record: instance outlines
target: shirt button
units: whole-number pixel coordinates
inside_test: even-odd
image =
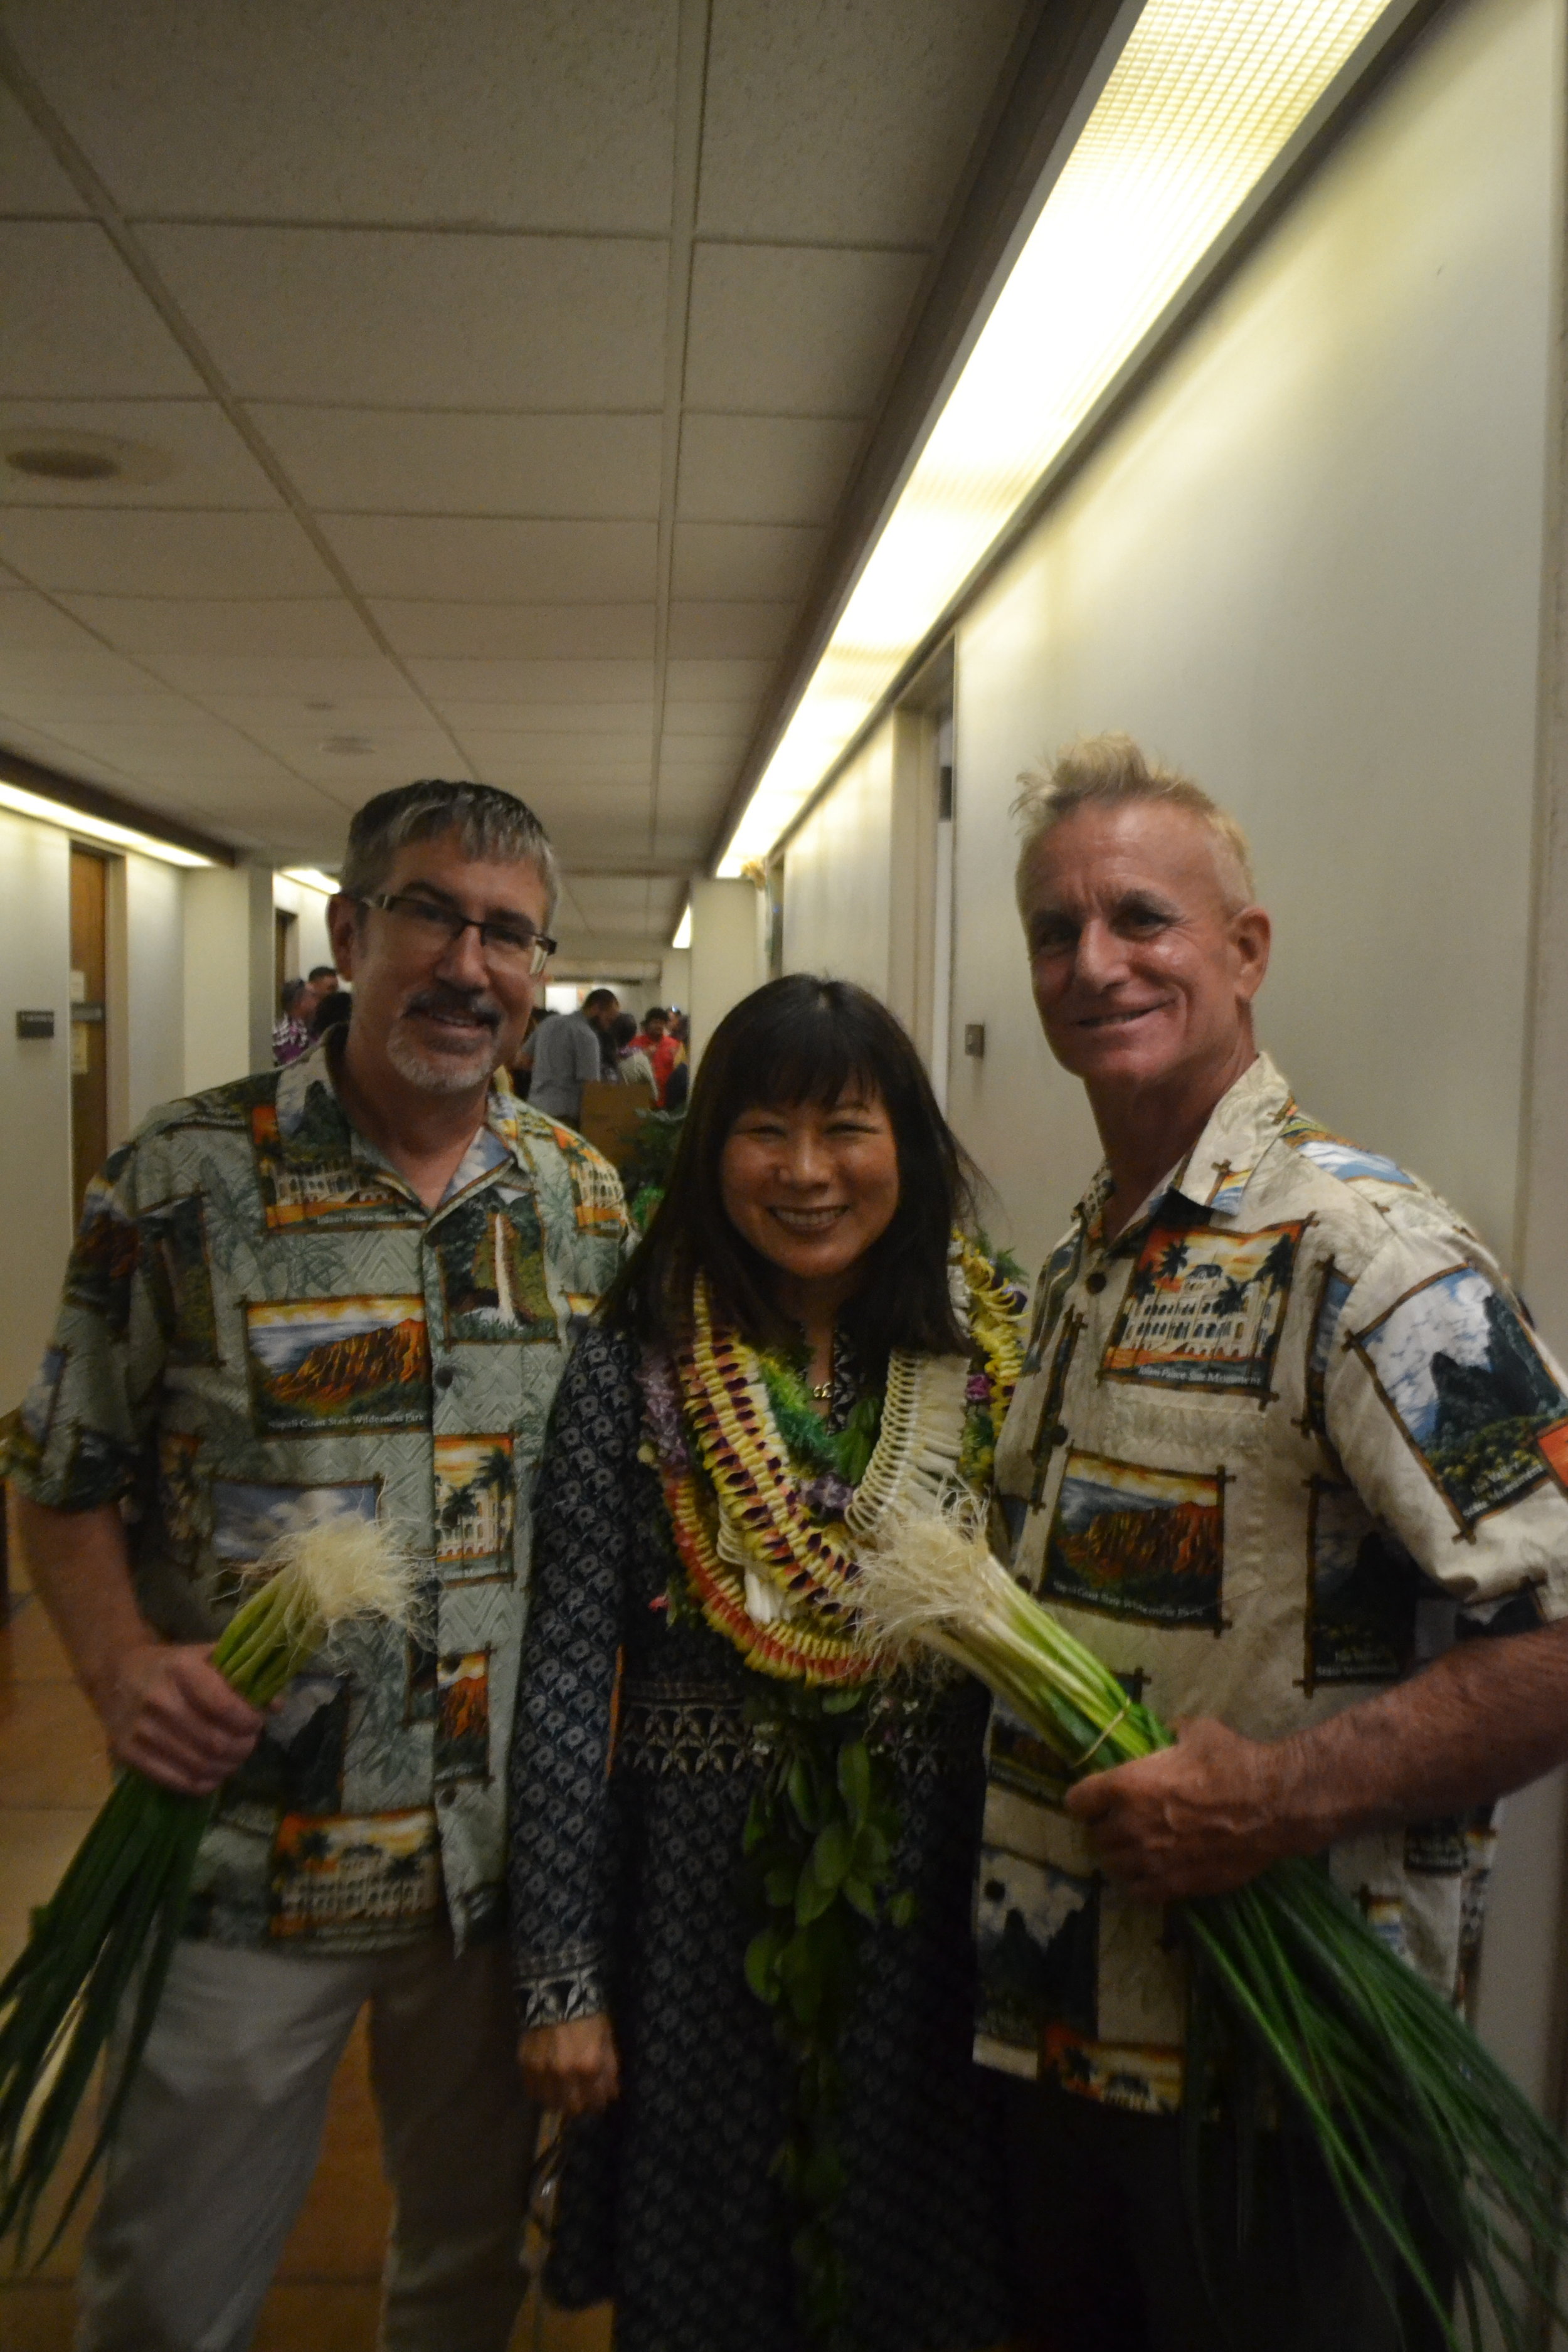
[[[1108,1277],[1104,1271],[1097,1270],[1089,1275],[1086,1279],[1086,1288],[1091,1293],[1097,1294],[1103,1291],[1107,1285]]]
[[[443,1391],[449,1389],[457,1378],[457,1367],[450,1363],[442,1363],[437,1367],[434,1372],[434,1383],[437,1388]]]
[[[1059,1446],[1067,1442],[1069,1433],[1066,1425],[1058,1422],[1051,1426],[1047,1433],[1047,1442],[1053,1448]]]
[[[450,1806],[455,1801],[457,1792],[452,1787],[444,1787],[438,1791],[437,1803],[443,1807]]]

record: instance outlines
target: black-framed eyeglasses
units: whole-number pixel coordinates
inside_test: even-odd
[[[558,944],[555,940],[522,921],[466,918],[455,909],[430,899],[402,894],[378,894],[360,902],[388,914],[427,950],[447,950],[455,945],[468,928],[478,931],[482,952],[494,968],[516,970],[524,967],[533,975],[541,974]]]

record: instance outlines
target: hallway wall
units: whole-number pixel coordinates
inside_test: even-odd
[[[1278,939],[1260,1031],[1305,1101],[1326,1123],[1407,1161],[1457,1201],[1506,1254],[1513,1244],[1526,1005],[1558,75],[1553,0],[1480,0],[1446,18],[1228,289],[1152,391],[961,625],[957,644],[957,892],[953,1023],[986,1023],[986,1058],[951,1063],[951,1114],[1000,1190],[1026,1258],[1040,1257],[1098,1157],[1079,1088],[1052,1064],[1037,1034],[1011,900],[1012,801],[1018,772],[1077,733],[1120,727],[1200,779],[1248,828]]]

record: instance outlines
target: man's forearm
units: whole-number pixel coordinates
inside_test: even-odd
[[[66,1512],[48,1508],[17,1496],[18,1532],[34,1585],[70,1657],[79,1680],[101,1714],[105,1710],[121,1663],[129,1650],[157,1641],[158,1636],[143,1619],[135,1599],[124,1528],[119,1511],[111,1504],[86,1512]]]
[[[1459,1812],[1523,1785],[1568,1758],[1568,1623],[1541,1633],[1466,1642],[1411,1680],[1278,1743],[1247,1739],[1213,1719],[1196,1719],[1181,1727],[1176,1746],[1079,1782],[1066,1799],[1068,1810],[1093,1832],[1102,1864],[1141,1899],[1162,1902],[1226,1891],[1287,1855],[1317,1853],[1363,1830]]]
[[[1458,1812],[1521,1787],[1568,1758],[1568,1622],[1536,1633],[1464,1642],[1408,1681],[1283,1741],[1272,1752],[1279,1778],[1279,1809],[1300,1851],[1314,1851],[1369,1827]]]

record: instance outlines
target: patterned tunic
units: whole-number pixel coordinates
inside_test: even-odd
[[[54,1342],[10,1436],[8,1475],[38,1503],[68,1511],[125,1504],[142,1611],[170,1639],[210,1640],[235,1606],[242,1571],[279,1532],[342,1515],[384,1518],[426,1563],[432,1605],[426,1641],[373,1625],[348,1628],[344,1648],[297,1679],[247,1764],[226,1785],[198,1863],[193,1928],[225,1942],[342,1951],[383,1948],[426,1934],[446,1906],[457,1940],[500,1927],[505,1769],[529,1570],[532,1479],[572,1328],[616,1271],[628,1229],[616,1178],[586,1145],[500,1090],[438,1208],[429,1212],[388,1161],[352,1128],[333,1090],[324,1045],[289,1066],[159,1108],[89,1189]]]
[[[1111,1244],[1102,1233],[1109,1179],[1102,1171],[1042,1277],[1029,1350],[997,1452],[997,1484],[1020,1574],[1163,1720],[1204,1713],[1268,1741],[1307,1727],[1425,1664],[1456,1638],[1526,1630],[1568,1613],[1568,1394],[1490,1254],[1437,1195],[1390,1161],[1333,1138],[1301,1110],[1266,1055],[1225,1096],[1188,1158]],[[1088,1834],[1060,1809],[1061,1785],[1038,1741],[996,1709],[978,1919],[984,1982],[980,2048],[987,2062],[1031,2076],[1042,2064],[1076,2090],[1131,2108],[1167,2112],[1180,2104],[1184,1982],[1162,1913],[1100,1879]],[[1364,1832],[1333,1850],[1334,1874],[1394,1948],[1451,1995],[1479,1918],[1489,1838],[1486,1822],[1448,1819]]]
[[[591,1327],[566,1371],[540,1477],[533,1613],[525,1649],[512,1767],[511,1907],[516,1973],[526,2021],[536,2025],[609,2011],[622,2059],[622,2096],[605,2117],[570,2126],[548,2286],[568,2306],[615,2296],[617,2352],[795,2352],[790,2211],[767,2169],[785,2130],[788,2077],[767,2012],[743,1981],[749,1923],[738,1889],[744,1818],[759,1773],[744,1706],[763,1685],[721,1636],[665,1605],[675,1559],[656,1475],[637,1459],[643,1421],[631,1341]],[[920,1905],[910,1928],[866,1930],[861,1999],[846,2045],[843,2146],[850,2179],[837,2221],[851,2275],[847,2337],[865,2352],[958,2352],[1000,2341],[1011,2326],[1010,2264],[987,2085],[968,2056],[973,1972],[969,1906],[981,1801],[982,1694],[970,1685],[884,1716],[905,1827],[897,1868]]]

